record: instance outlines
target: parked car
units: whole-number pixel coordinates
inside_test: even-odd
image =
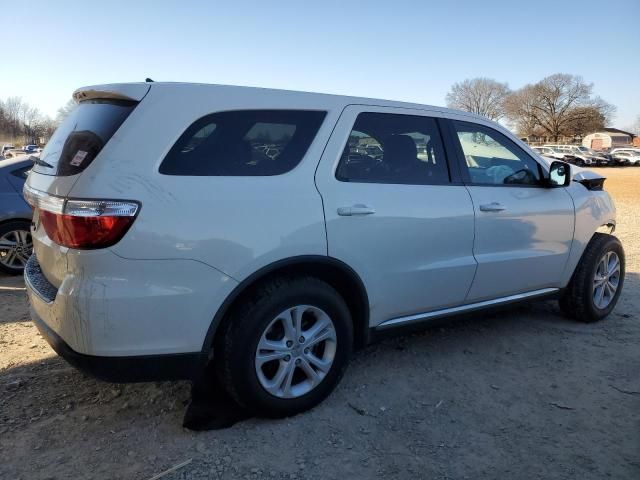
[[[27,153],[35,153],[39,149],[38,145],[32,144],[28,144],[30,145],[25,145],[22,150]]]
[[[604,166],[608,165],[608,161],[603,157],[587,153],[581,150],[582,146],[570,145],[545,145],[545,147],[549,147],[559,153],[573,156],[573,163],[576,165],[581,167],[586,166]]]
[[[0,271],[9,274],[21,274],[32,251],[32,243],[30,230],[32,211],[24,199],[22,193],[25,181],[33,165],[30,159],[19,158],[4,161],[0,163]]]
[[[614,165],[615,162],[612,161],[612,159],[608,153],[594,150],[588,147],[579,145],[575,147],[586,155],[590,155],[591,157],[596,158],[597,163],[601,165]]]
[[[4,154],[5,151],[15,149],[15,145],[11,144],[3,144],[1,148],[0,154]]]
[[[626,151],[619,151],[615,153],[614,152],[613,156],[616,161],[623,162],[630,165],[636,166],[640,165],[640,152]]]
[[[629,152],[636,153],[640,154],[640,148],[628,147],[616,147],[618,148],[614,148],[609,151],[609,154],[613,155],[613,154],[621,152]]]
[[[612,234],[616,210],[599,174],[581,170],[574,176],[568,163],[545,161],[498,123],[465,112],[398,102],[253,88],[156,82],[86,87],[73,93],[79,105],[58,127],[26,182],[25,195],[34,208],[33,253],[24,272],[34,323],[56,351],[75,365],[102,378],[120,381],[201,378],[207,365],[232,397],[257,415],[286,416],[309,409],[329,395],[345,371],[352,351],[388,331],[462,313],[537,298],[557,296],[564,314],[586,323],[603,319],[613,310],[623,286],[625,267],[623,246]],[[379,145],[382,157],[365,162],[356,144]],[[265,144],[263,138],[282,147],[272,159],[251,147]],[[421,159],[416,145],[424,145]]]
[[[573,163],[572,161],[575,157],[566,154],[555,150],[553,148],[545,146],[532,146],[531,148],[536,152],[544,156],[558,160],[566,161],[569,163]]]
[[[25,156],[29,155],[28,153],[21,149],[12,149],[4,151],[4,155],[5,159],[16,158]]]

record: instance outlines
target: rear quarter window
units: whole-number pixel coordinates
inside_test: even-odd
[[[218,112],[201,118],[188,127],[171,149],[160,166],[160,173],[168,175],[197,176],[267,176],[283,174],[291,170],[300,163],[317,133],[326,115],[324,111],[288,110],[244,110],[238,111]]]

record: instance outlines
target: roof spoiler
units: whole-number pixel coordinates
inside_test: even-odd
[[[127,83],[123,84],[113,84],[82,87],[76,90],[71,97],[78,102],[94,99],[104,99],[134,101],[137,102],[141,101],[148,92],[151,87],[150,83]]]

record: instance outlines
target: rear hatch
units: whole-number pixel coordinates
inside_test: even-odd
[[[31,206],[35,205],[33,220],[34,225],[33,240],[34,252],[45,278],[57,288],[63,280],[67,270],[66,255],[69,249],[56,243],[47,235],[41,218],[44,210],[37,205],[52,205],[55,211],[56,205],[62,205],[76,182],[88,165],[100,161],[100,153],[104,147],[116,134],[118,130],[150,89],[150,84],[118,84],[81,88],[74,93],[74,99],[79,102],[77,106],[59,126],[36,161],[25,186],[25,194],[32,197]]]

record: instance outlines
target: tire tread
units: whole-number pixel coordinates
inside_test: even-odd
[[[298,289],[302,285],[315,288],[319,287],[329,291],[344,302],[341,295],[331,286],[325,282],[313,276],[282,276],[273,278],[259,284],[232,309],[223,323],[217,336],[216,349],[219,353],[214,352],[214,360],[219,381],[223,387],[238,404],[245,408],[252,409],[252,405],[247,403],[237,388],[237,381],[234,377],[232,361],[236,343],[248,335],[254,313],[257,309],[280,292],[288,290],[295,285]],[[258,412],[277,417],[284,416],[278,413]],[[338,382],[344,372],[344,367],[338,377]],[[343,308],[348,312],[346,303]]]
[[[604,315],[599,314],[592,306],[591,290],[592,286],[592,270],[610,243],[614,243],[619,249],[619,254],[621,265],[621,278],[617,293],[618,297],[623,286],[624,276],[624,254],[620,241],[614,235],[599,233],[595,233],[585,250],[566,289],[561,296],[559,302],[561,310],[567,317],[588,323],[594,322],[604,318],[615,305],[617,297],[612,302],[611,308],[607,307],[608,312]]]

